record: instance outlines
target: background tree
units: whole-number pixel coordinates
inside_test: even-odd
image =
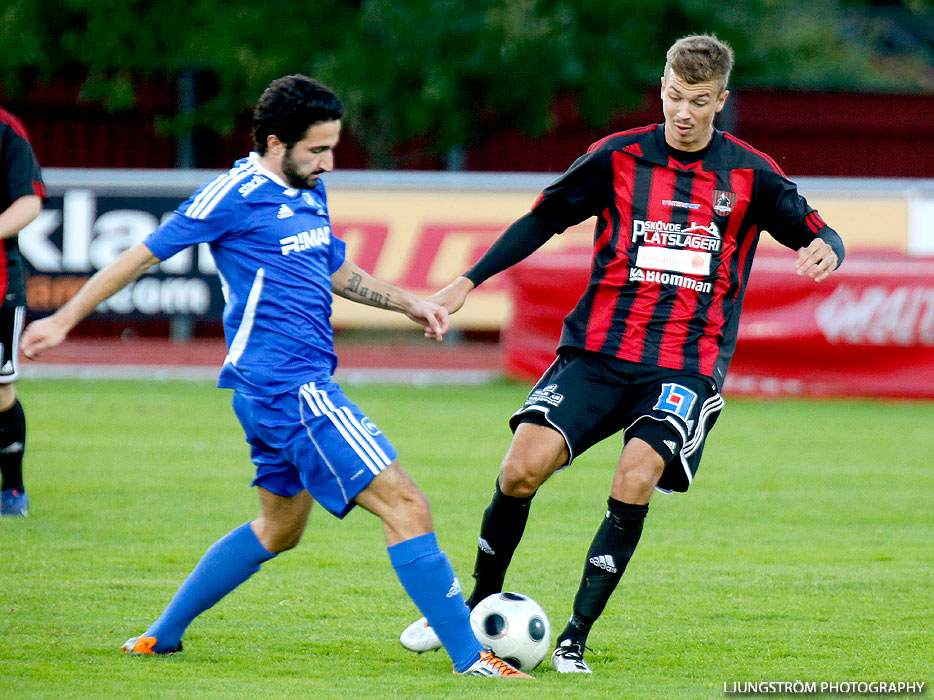
[[[428,0],[282,0],[260,3],[237,0],[139,0],[8,0],[0,11],[0,81],[7,96],[18,96],[32,83],[68,73],[81,80],[81,99],[100,102],[113,110],[131,108],[144,81],[167,81],[179,86],[179,95],[189,95],[192,78],[212,86],[210,94],[164,118],[163,128],[182,134],[201,127],[228,135],[272,78],[295,71],[315,75],[334,88],[348,104],[348,124],[376,167],[390,167],[398,145],[417,139],[438,154],[475,142],[491,131],[509,126],[537,136],[553,126],[552,108],[558,97],[570,95],[591,126],[603,126],[622,110],[633,107],[658,80],[668,45],[680,35],[711,30],[734,45],[740,58],[733,85],[934,92],[934,21],[926,0],[887,2],[831,0],[742,0],[720,3],[698,0]]]

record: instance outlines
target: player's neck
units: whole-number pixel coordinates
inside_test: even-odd
[[[277,158],[272,156],[268,152],[264,155],[256,155],[255,163],[265,169],[278,178],[282,182],[284,183],[288,180],[282,170],[282,158],[281,156]]]
[[[692,151],[683,151],[676,148],[671,145],[666,141],[665,145],[667,154],[672,158],[682,163],[689,163],[696,162],[703,159],[709,150],[712,141],[712,137],[701,149]]]

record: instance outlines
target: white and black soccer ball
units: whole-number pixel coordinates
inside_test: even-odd
[[[470,621],[478,640],[500,658],[524,672],[529,672],[541,663],[550,651],[550,623],[546,614],[538,603],[527,596],[513,592],[503,592],[486,597],[471,612]]]

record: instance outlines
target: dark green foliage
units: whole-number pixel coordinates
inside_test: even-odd
[[[922,30],[933,22],[927,3],[914,1],[891,9],[847,0],[746,0],[714,3],[703,0],[381,0],[279,0],[270,3],[241,0],[141,0],[8,0],[0,11],[0,83],[8,94],[21,95],[30,82],[69,72],[83,80],[82,97],[120,110],[133,104],[140,79],[176,82],[185,71],[194,71],[216,82],[215,96],[203,100],[195,114],[167,122],[182,132],[198,126],[229,134],[236,118],[248,111],[271,78],[299,71],[317,76],[336,89],[349,106],[348,120],[376,165],[389,166],[393,147],[416,138],[437,152],[472,143],[494,129],[515,128],[536,136],[552,126],[555,99],[570,94],[591,126],[605,126],[616,111],[634,106],[661,74],[666,47],[687,33],[714,32],[734,45],[738,55],[736,84],[846,89],[932,90],[933,43]]]

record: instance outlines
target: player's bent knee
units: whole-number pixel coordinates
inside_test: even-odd
[[[407,502],[408,518],[418,530],[431,531],[433,528],[430,506],[428,499],[416,488],[413,493],[408,494]]]
[[[637,462],[621,462],[614,476],[611,494],[614,498],[629,503],[643,503],[648,501],[664,470],[664,463],[660,461],[650,460]]]
[[[512,460],[507,457],[501,465],[499,476],[499,486],[503,494],[515,497],[525,497],[533,495],[545,480],[545,474],[534,465]]]
[[[272,554],[279,554],[295,547],[299,544],[305,528],[283,527],[283,525],[257,519],[254,523],[254,530],[260,543]]]

